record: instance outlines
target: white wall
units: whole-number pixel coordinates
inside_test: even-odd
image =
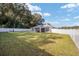
[[[73,29],[51,29],[51,32],[56,33],[67,34],[72,34],[77,32],[78,30],[79,32],[79,30]]]
[[[28,29],[16,28],[0,28],[0,32],[21,32],[25,31],[28,32],[32,32],[32,29]]]

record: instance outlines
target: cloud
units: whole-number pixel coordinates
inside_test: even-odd
[[[75,16],[74,19],[79,19],[79,16]]]
[[[78,9],[79,6],[79,3],[69,3],[69,4],[66,4],[60,7],[61,9],[65,9],[67,12],[72,12],[72,13],[76,11],[76,9]],[[74,11],[72,12],[72,11]]]
[[[41,8],[40,7],[36,5],[32,5],[28,3],[25,5],[28,5],[30,11],[31,10],[32,12],[41,11]]]
[[[38,12],[32,12],[32,14],[36,13],[41,15],[45,17],[51,16],[51,14],[50,13],[46,13]]]
[[[28,3],[25,4],[29,7],[29,10],[31,10],[32,14],[37,13],[41,15],[46,17],[47,16],[51,16],[51,14],[49,13],[44,13],[46,12],[42,13],[41,11],[41,8],[40,7],[36,5],[32,5]]]
[[[51,14],[49,13],[44,13],[43,16],[51,16]]]
[[[32,12],[32,14],[36,14],[35,13],[39,14],[43,16],[43,13],[41,12]]]
[[[65,21],[69,21],[71,20],[67,18],[65,19],[63,20]]]
[[[63,6],[60,7],[62,8],[74,8],[79,6],[79,3],[69,3],[71,4],[66,4]]]

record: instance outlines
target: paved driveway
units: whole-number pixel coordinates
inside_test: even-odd
[[[71,29],[65,29],[67,30],[63,29],[52,29],[52,32],[55,33],[67,34],[70,35],[76,46],[79,48],[79,30]]]

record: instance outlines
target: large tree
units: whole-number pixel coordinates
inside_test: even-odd
[[[26,4],[22,3],[3,3],[1,4],[0,5],[0,25],[3,27],[16,28],[29,28],[34,26],[38,24],[42,24],[43,19],[44,20],[41,15],[37,14],[32,15],[31,12]]]
[[[31,22],[32,26],[40,25],[43,24],[44,20],[42,17],[43,16],[37,13],[34,13],[32,16],[32,21]]]

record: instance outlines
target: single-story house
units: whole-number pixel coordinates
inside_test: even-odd
[[[46,23],[44,23],[44,24],[33,27],[32,30],[35,32],[51,32],[52,26],[50,24]]]

